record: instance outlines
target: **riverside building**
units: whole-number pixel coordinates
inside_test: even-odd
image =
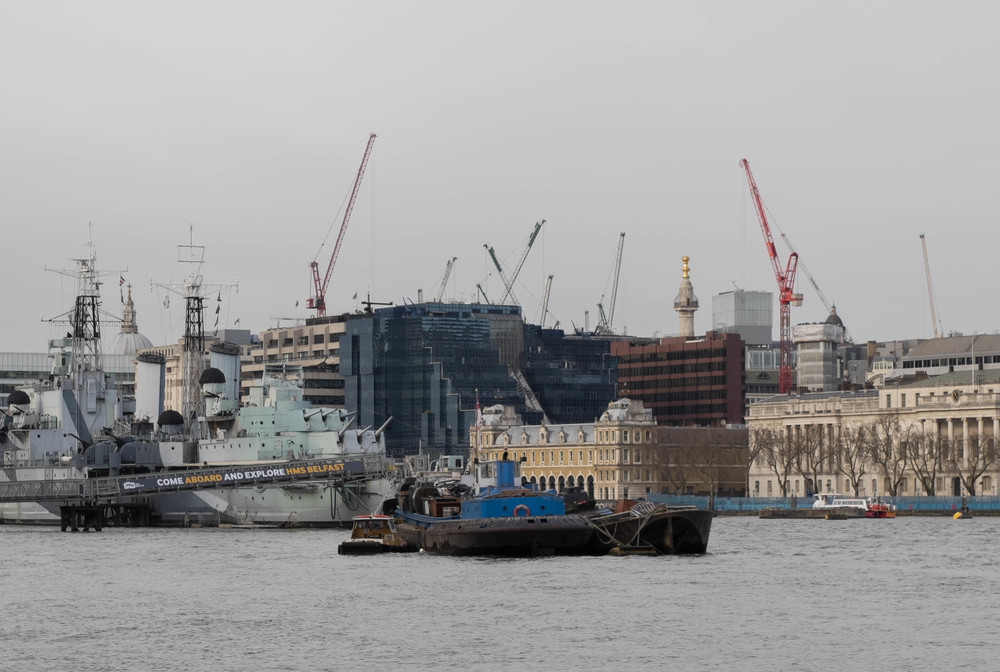
[[[451,454],[466,448],[470,427],[475,426],[477,394],[482,406],[506,405],[533,424],[592,422],[615,394],[616,370],[607,338],[567,336],[561,331],[523,323],[520,306],[447,302],[428,302],[378,309],[371,318],[349,321],[340,347],[340,369],[345,381],[345,407],[358,411],[359,426],[379,426],[392,416],[385,435],[389,454],[400,456],[419,452]]]
[[[752,405],[748,419],[750,455],[749,484],[751,496],[807,496],[821,491],[867,496],[996,495],[1000,465],[997,442],[1000,437],[1000,369],[979,369],[953,372],[931,378],[864,391],[822,392],[776,397]]]
[[[500,460],[506,452],[508,458],[522,461],[522,477],[531,485],[560,492],[567,487],[581,487],[597,500],[641,499],[651,494],[702,494],[717,493],[742,494],[745,486],[746,429],[658,427],[649,409],[639,400],[623,398],[612,402],[594,423],[526,425],[512,408],[496,405],[483,409],[481,425],[470,428],[470,443],[475,447],[478,433],[481,460]]]

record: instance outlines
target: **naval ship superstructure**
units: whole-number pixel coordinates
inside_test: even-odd
[[[394,470],[385,461],[384,428],[352,428],[355,417],[342,409],[316,408],[303,399],[300,372],[288,367],[266,370],[263,380],[251,388],[249,403],[239,406],[240,348],[223,343],[210,348],[211,366],[205,368],[201,275],[193,271],[184,284],[187,317],[182,360],[184,383],[180,412],[163,408],[165,359],[157,355],[138,355],[136,366],[136,395],[126,423],[117,390],[101,365],[98,274],[93,251],[87,260],[77,260],[78,291],[66,338],[51,342],[54,364],[49,379],[18,388],[9,395],[7,410],[0,410],[0,481],[56,481],[149,474],[178,474],[199,469],[226,466],[266,469],[313,458],[341,459],[364,458],[365,471],[362,479],[311,479],[307,482],[162,492],[141,497],[151,510],[153,523],[172,525],[257,524],[316,526],[349,525],[355,515],[376,511],[395,490]],[[0,523],[60,524],[60,503],[56,501],[0,502]]]
[[[153,442],[159,454],[179,457],[178,467],[242,466],[248,468],[272,468],[293,460],[362,458],[371,471],[370,478],[348,483],[314,481],[298,484],[203,489],[157,495],[152,502],[155,519],[166,525],[218,525],[340,526],[350,524],[355,515],[375,512],[395,490],[394,470],[385,459],[384,425],[378,429],[353,427],[356,416],[342,409],[313,407],[303,396],[299,367],[282,366],[266,369],[263,380],[250,388],[250,400],[246,405],[237,406],[224,370],[238,364],[238,358],[212,349],[213,363],[230,359],[229,365],[205,368],[199,379],[206,412],[197,422],[204,435],[196,440],[189,439],[181,415],[168,409],[159,415]],[[144,374],[137,377],[140,398]]]
[[[102,361],[101,340],[100,277],[110,272],[97,270],[94,246],[90,243],[88,257],[74,260],[76,269],[52,271],[75,278],[76,292],[74,304],[70,311],[50,321],[69,326],[65,336],[48,342],[52,365],[48,378],[20,386],[8,395],[7,407],[0,410],[0,482],[11,481],[76,479],[88,477],[84,452],[117,426],[122,415],[122,401],[112,378],[105,372]],[[58,506],[33,502],[0,502],[0,522],[58,523]]]

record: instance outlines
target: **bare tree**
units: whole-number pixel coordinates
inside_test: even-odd
[[[847,477],[855,497],[860,494],[862,480],[866,473],[865,469],[866,463],[866,437],[867,431],[865,425],[844,428],[841,435],[840,448],[840,459],[838,463],[838,470]]]
[[[658,443],[653,450],[646,450],[650,465],[655,471],[657,481],[665,486],[675,494],[686,494],[689,482],[689,474],[684,465],[690,463],[689,451],[685,450],[684,441],[676,441],[676,433],[668,432],[666,428],[659,428],[663,431],[658,432]]]
[[[762,441],[754,439],[755,433],[763,431],[759,428],[755,428],[748,431],[747,440],[747,451],[745,454],[746,491],[747,495],[751,495],[750,478],[750,473],[751,469],[761,456],[762,446]]]
[[[705,489],[713,496],[718,492],[723,481],[732,484],[731,474],[734,466],[739,466],[738,462],[741,458],[737,453],[741,446],[728,443],[734,438],[726,434],[732,434],[732,430],[721,430],[713,428],[694,428],[689,433],[690,438],[688,443],[693,453],[690,466],[701,487]]]
[[[806,483],[807,494],[819,491],[820,476],[824,470],[824,466],[829,460],[831,449],[827,442],[823,441],[823,427],[816,425],[806,425],[792,440],[792,450],[794,454],[795,467]]]
[[[865,435],[865,447],[868,459],[883,474],[887,495],[896,496],[903,481],[909,464],[909,457],[902,446],[903,438],[903,431],[900,424],[898,413],[880,415],[874,422],[864,425]]]
[[[776,478],[781,497],[788,497],[788,482],[795,465],[795,455],[790,441],[787,441],[784,435],[768,428],[756,428],[751,431],[750,445],[756,442],[759,446],[760,461],[769,468]]]
[[[907,442],[906,449],[910,466],[923,487],[925,494],[933,497],[936,493],[937,478],[943,467],[943,447],[938,437],[921,432],[915,432]]]
[[[965,439],[963,450],[951,450],[952,465],[957,473],[966,491],[972,496],[976,495],[978,480],[997,462],[997,451],[994,439],[985,439],[977,435]]]

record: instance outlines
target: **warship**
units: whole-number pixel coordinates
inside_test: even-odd
[[[135,497],[148,505],[154,525],[225,525],[330,526],[350,525],[356,515],[374,512],[395,489],[394,471],[385,459],[384,429],[354,428],[355,416],[342,409],[314,407],[303,399],[301,369],[289,366],[270,367],[251,389],[247,404],[239,404],[240,347],[217,343],[209,351],[212,366],[206,367],[202,307],[204,299],[199,257],[183,286],[187,317],[181,362],[184,378],[179,411],[163,408],[165,356],[143,353],[136,358],[136,397],[126,400],[102,366],[99,274],[92,245],[88,259],[77,260],[77,294],[74,308],[67,314],[70,329],[65,338],[49,342],[54,364],[49,378],[19,387],[9,395],[6,410],[0,410],[0,482],[76,480],[95,477],[171,473],[222,466],[268,469],[300,459],[365,457],[366,477],[352,482],[314,480],[299,484],[261,484],[160,493]],[[0,502],[0,523],[60,524],[60,502]],[[188,252],[204,249],[191,245]]]
[[[124,414],[124,401],[112,377],[105,373],[101,349],[100,278],[104,273],[96,269],[96,254],[93,244],[89,244],[89,253],[86,258],[75,259],[76,269],[52,271],[74,278],[76,286],[74,305],[67,313],[53,319],[52,323],[67,324],[69,329],[63,337],[48,342],[51,369],[48,377],[19,387],[8,394],[6,408],[0,408],[0,482],[73,479],[86,478],[84,447],[99,443],[108,428],[125,430],[118,422]],[[35,523],[59,523],[58,504],[31,502],[1,502],[0,507],[0,522]]]

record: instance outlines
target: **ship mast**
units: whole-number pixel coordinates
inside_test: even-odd
[[[102,275],[122,274],[126,271],[97,271],[96,252],[91,236],[88,240],[88,257],[72,259],[77,266],[72,269],[57,269],[46,267],[48,271],[61,275],[74,278],[76,287],[74,304],[71,310],[47,321],[56,324],[69,325],[65,337],[50,341],[49,348],[71,348],[68,367],[54,366],[52,373],[69,379],[60,384],[75,390],[80,402],[73,411],[73,422],[83,439],[88,440],[109,422],[101,405],[108,399],[108,390],[115,387],[106,375],[103,366],[101,335],[102,316],[100,291]],[[104,313],[104,323],[113,323],[118,320]]]
[[[70,311],[50,320],[53,324],[69,324],[69,330],[64,339],[57,339],[53,344],[60,343],[71,347],[70,371],[75,384],[81,389],[88,378],[98,380],[99,389],[103,389],[104,383],[101,340],[101,320],[100,277],[117,271],[96,271],[96,252],[92,240],[88,240],[89,253],[87,257],[72,259],[77,266],[73,269],[55,269],[46,267],[50,272],[74,278],[76,287],[74,306]]]
[[[193,244],[193,226],[189,231],[189,245],[178,245],[178,262],[190,265],[190,270],[183,283],[151,283],[184,298],[185,304],[185,327],[181,359],[183,375],[181,395],[181,414],[186,425],[192,429],[197,419],[203,417],[205,413],[199,387],[200,378],[204,369],[205,349],[204,316],[204,301],[206,292],[221,291],[225,289],[235,288],[238,293],[238,279],[230,285],[204,285],[201,269],[204,263],[205,246]]]

